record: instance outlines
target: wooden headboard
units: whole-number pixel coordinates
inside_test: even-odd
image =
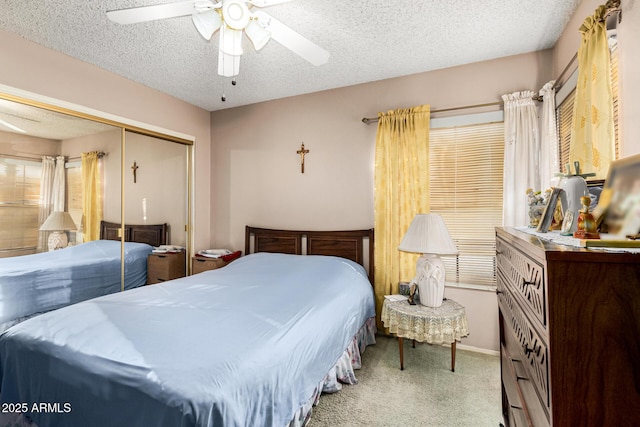
[[[137,225],[125,224],[124,231],[124,240],[127,242],[132,242],[145,243],[155,247],[167,244],[168,225],[166,224],[148,225]],[[101,221],[100,232],[100,240],[121,240],[119,232],[121,228],[121,224]]]
[[[302,255],[328,255],[346,258],[365,266],[365,250],[364,240],[368,238],[368,270],[369,280],[373,285],[374,273],[374,230],[320,231],[278,230],[246,226],[245,243],[245,254],[260,252],[272,252]],[[303,237],[306,241],[306,251],[303,253]],[[251,244],[253,236],[253,251]]]

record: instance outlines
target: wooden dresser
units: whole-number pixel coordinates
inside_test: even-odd
[[[592,250],[556,245],[532,235],[508,228],[497,228],[496,240],[502,391],[502,404],[505,423],[510,426],[598,426],[640,426],[640,254]]]

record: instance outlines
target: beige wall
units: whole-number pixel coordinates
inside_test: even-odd
[[[61,141],[25,135],[17,133],[0,131],[0,153],[16,156],[32,157],[37,159],[44,155],[48,155],[53,156],[61,153]]]
[[[208,112],[162,93],[33,43],[0,29],[0,84],[82,106],[195,137],[195,229],[194,236],[196,248],[209,247],[210,229],[211,138],[210,131],[210,117]]]
[[[620,54],[620,63],[621,107],[622,115],[621,119],[622,139],[622,150],[623,156],[627,156],[640,153],[640,96],[640,55],[638,55],[638,43],[640,39],[640,0],[624,0],[622,4],[622,21],[619,25],[618,35]]]
[[[244,243],[244,226],[248,224],[258,226],[337,229],[360,227],[365,228],[373,226],[373,171],[376,124],[366,125],[361,122],[362,117],[376,117],[377,112],[430,103],[432,110],[499,101],[502,94],[525,89],[537,90],[551,78],[549,50],[399,78],[370,83],[267,102],[212,113],[213,165],[213,206],[215,229],[211,239],[217,245],[241,249]],[[306,157],[304,174],[300,173],[300,158],[296,153],[302,141],[310,152]],[[466,114],[472,110],[460,110],[455,114]]]
[[[167,223],[169,227],[169,237],[168,244],[186,246],[184,227],[186,223],[186,170],[187,148],[183,145],[138,134],[127,132],[125,138],[126,142],[125,171],[125,224],[154,224]],[[80,152],[91,151],[101,151],[108,154],[102,160],[103,169],[104,199],[103,220],[113,222],[120,222],[121,214],[121,129],[115,128],[113,130],[62,141],[62,154],[72,157],[80,157]],[[131,168],[134,161],[138,167],[136,183],[134,183]]]
[[[169,227],[169,237],[168,244],[182,246],[186,246],[186,239],[184,228],[186,223],[187,187],[187,146],[129,132],[126,136],[125,195],[125,222],[132,224],[156,224],[167,223]],[[136,182],[134,183],[131,167],[134,161],[138,167]]]
[[[86,136],[68,139],[62,142],[62,153],[60,154],[73,158],[80,158],[82,152],[95,151],[106,153],[102,161],[102,177],[104,190],[103,201],[103,220],[113,222],[120,222],[121,214],[121,157],[121,131],[118,127],[112,130]]]
[[[376,124],[366,125],[361,122],[362,117],[376,117],[377,112],[429,103],[433,109],[439,109],[500,101],[502,94],[525,89],[537,90],[551,78],[551,51],[545,51],[494,60],[400,78],[370,83],[232,109],[212,113],[213,165],[212,209],[215,227],[212,239],[216,246],[243,249],[245,225],[283,228],[332,229],[368,228],[373,226],[373,177]],[[494,292],[449,288],[446,294],[466,306],[471,334],[462,344],[492,350],[498,350],[497,304]],[[310,151],[306,159],[305,173],[301,175],[299,157],[296,153],[302,141]],[[455,114],[465,114],[473,111],[465,110]]]
[[[640,125],[638,119],[640,115],[640,97],[637,96],[640,91],[640,58],[637,54],[637,44],[640,39],[640,2],[636,0],[622,1],[622,20],[618,27],[619,65],[621,124],[621,156],[625,157],[640,153]],[[597,7],[605,2],[601,0],[584,0],[579,6],[553,50],[553,60],[554,76],[558,76],[576,54],[580,44],[580,34],[578,30],[586,17],[592,15]],[[570,67],[570,71],[577,68],[577,63]]]

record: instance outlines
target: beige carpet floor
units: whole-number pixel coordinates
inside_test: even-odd
[[[355,372],[359,381],[357,385],[345,385],[339,393],[321,395],[319,405],[315,408],[308,427],[367,426],[424,426],[447,427],[451,426],[478,427],[497,427],[501,423],[500,366],[499,357],[470,351],[457,350],[455,373],[450,370],[450,347],[417,343],[414,350],[409,340],[404,340],[404,371],[399,370],[399,356],[397,339],[378,335],[376,345],[368,347],[363,356],[363,368]]]

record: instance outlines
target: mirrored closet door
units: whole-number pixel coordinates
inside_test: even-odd
[[[185,276],[188,266],[186,249],[189,245],[188,225],[189,211],[189,161],[190,145],[177,143],[152,136],[126,131],[124,138],[123,188],[124,222],[126,229],[133,233],[162,233],[160,244],[162,245],[149,259],[147,275],[147,284],[153,284]],[[125,275],[129,273],[125,262]]]
[[[192,141],[74,111],[0,92],[0,258],[16,258],[14,264],[33,259],[24,256],[52,253],[59,258],[64,256],[75,257],[69,249],[76,250],[91,242],[108,241],[116,246],[116,261],[120,268],[120,290],[124,289],[128,263],[122,261],[127,241],[140,241],[130,234],[132,224],[136,233],[147,233],[145,226],[165,225],[160,243],[182,247],[185,260],[189,258],[190,236],[190,188]],[[142,284],[146,283],[147,254],[137,264],[144,264]],[[3,268],[0,264],[0,285],[3,285]],[[96,276],[94,281],[103,280]],[[151,227],[154,233],[159,229]]]

